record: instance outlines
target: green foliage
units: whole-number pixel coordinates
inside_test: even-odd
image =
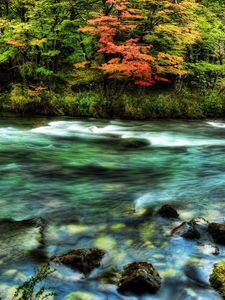
[[[10,106],[15,112],[23,114],[27,112],[27,111],[31,111],[33,110],[32,107],[34,107],[41,103],[41,99],[39,94],[29,95],[29,91],[20,84],[14,84],[12,87],[10,95]]]
[[[168,118],[199,119],[211,117],[220,117],[224,115],[225,108],[223,96],[217,91],[209,92],[204,95],[200,95],[195,89],[195,91],[188,89],[183,89],[182,93],[178,94],[172,91],[156,92],[142,96],[136,94],[132,95],[127,93],[122,96],[123,117],[135,119],[149,119]]]
[[[18,287],[14,295],[12,300],[47,300],[52,296],[54,296],[54,292],[47,292],[44,286],[38,289],[37,290],[37,285],[49,277],[54,271],[48,264],[47,264],[38,268],[35,275],[28,280],[24,282],[21,286]]]
[[[97,33],[98,28],[89,22],[96,18],[96,13],[100,13],[102,17],[119,17],[114,0],[112,6],[101,0],[91,1],[73,0],[69,1],[63,0],[22,0],[20,1],[0,1],[0,78],[1,84],[0,109],[24,114],[60,115],[105,117],[116,116],[138,119],[155,118],[196,118],[224,116],[225,40],[225,4],[223,0],[183,0],[179,1],[165,0],[129,0],[126,5],[137,18],[130,18],[126,13],[130,13],[128,8],[121,24],[127,26],[116,29],[117,33],[114,37],[112,22],[107,22],[111,32],[107,31],[104,26],[100,29],[103,34],[106,52],[111,52],[102,54],[98,51],[101,42]],[[146,60],[151,55],[155,63],[151,62],[153,69],[153,75],[160,74],[159,78],[166,78],[171,81],[156,87],[149,87],[141,90],[131,89],[124,76],[114,79],[116,63],[109,65],[110,73],[104,76],[98,66],[114,58],[121,64],[121,56],[118,52],[118,46],[123,45],[124,41],[134,37],[136,45],[148,46],[153,45],[146,53]],[[123,55],[131,54],[133,63],[137,63],[137,54],[133,56],[130,43],[129,50],[125,49]],[[87,34],[79,29],[88,25],[93,34]],[[116,41],[117,48],[110,50],[110,42],[112,38]],[[179,80],[180,84],[178,95],[173,88]],[[165,84],[170,87],[170,91],[164,91]],[[141,64],[136,71],[141,74]],[[135,73],[132,67],[129,74]]]
[[[83,117],[98,116],[98,106],[101,98],[99,94],[95,91],[79,91],[75,93],[71,91],[65,91],[61,93],[57,93],[51,90],[48,90],[40,86],[25,87],[21,84],[13,84],[10,94],[3,94],[0,97],[0,107],[2,106],[6,110],[15,112],[22,115],[27,114],[58,115],[85,116]]]
[[[199,119],[211,117],[222,117],[225,112],[225,95],[217,90],[212,91],[208,90],[204,94],[200,94],[198,90],[183,88],[182,92],[176,93],[173,89],[166,91],[157,91],[140,94],[138,91],[128,90],[119,97],[110,101],[103,101],[100,94],[97,90],[72,92],[71,90],[65,91],[61,93],[56,93],[50,90],[44,90],[38,93],[33,89],[25,89],[20,85],[13,85],[10,95],[6,93],[0,96],[0,109],[21,114],[26,114],[59,115],[63,115],[87,117],[101,117],[103,118],[116,117],[140,120],[163,118],[176,118]]]
[[[97,93],[85,91],[83,92],[78,92],[76,95],[75,101],[76,113],[78,116],[81,115],[86,117],[95,116],[97,112],[95,109],[96,104],[99,102],[99,97]]]
[[[102,76],[101,72],[95,69],[81,68],[75,68],[73,71],[66,76],[65,75],[65,79],[67,82],[69,87],[70,87],[73,89],[78,89],[81,87],[86,87],[86,89],[90,88],[94,86],[99,82],[102,80]]]
[[[220,94],[219,95],[218,91],[214,91],[205,95],[203,102],[203,109],[207,117],[221,117],[223,116],[224,108],[225,108],[224,103],[225,105],[224,100]]]
[[[49,77],[53,77],[51,76],[55,73],[51,70],[47,69],[44,67],[39,67],[35,69],[37,70],[36,71],[37,73],[42,75],[48,78]]]
[[[6,49],[3,53],[0,53],[0,64],[7,63],[10,59],[14,58],[16,51],[16,50],[12,48],[8,48],[10,49]]]

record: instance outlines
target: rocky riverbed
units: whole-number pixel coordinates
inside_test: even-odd
[[[15,119],[0,120],[0,171],[1,179],[0,202],[1,206],[0,215],[0,294],[3,299],[11,300],[16,287],[35,274],[35,269],[39,266],[47,264],[56,269],[43,283],[46,287],[54,286],[56,294],[53,300],[90,299],[106,300],[129,299],[151,299],[158,300],[181,299],[216,300],[221,299],[221,275],[210,276],[214,270],[223,270],[221,263],[225,258],[224,236],[225,180],[224,164],[225,158],[225,125],[222,121],[198,122],[179,122],[173,121],[143,122],[80,120]],[[71,267],[68,262],[68,258],[73,257],[76,266]],[[133,282],[139,280],[141,291],[135,289]],[[95,261],[91,249],[96,249],[99,259]],[[149,283],[154,283],[152,289],[144,280]],[[219,262],[219,268],[213,266]],[[156,277],[151,278],[152,272]]]

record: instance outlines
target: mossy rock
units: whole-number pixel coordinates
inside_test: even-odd
[[[208,227],[208,231],[212,237],[215,242],[221,244],[225,245],[225,224],[214,223],[210,223]]]
[[[119,293],[130,293],[138,295],[148,293],[155,293],[160,289],[161,285],[161,278],[159,274],[152,264],[145,262],[134,262],[125,266],[124,271],[122,274],[121,278],[117,285]]]
[[[164,218],[172,219],[173,218],[179,218],[179,215],[177,211],[171,206],[167,204],[165,205],[164,205],[158,210],[157,214]]]
[[[103,257],[106,253],[106,251],[99,249],[93,248],[89,248],[91,249],[76,249],[69,252],[60,256],[56,256],[51,259],[53,262],[57,263],[61,263],[73,269],[77,270],[85,275],[89,275],[93,269],[94,269],[100,266],[101,261]]]
[[[225,298],[225,260],[214,265],[213,273],[211,274],[209,279],[212,286],[220,293],[224,300]]]

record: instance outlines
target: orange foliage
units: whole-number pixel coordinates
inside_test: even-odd
[[[77,69],[84,69],[88,63],[89,62],[84,61],[86,62],[82,62],[73,64],[73,67]]]
[[[34,96],[38,95],[42,93],[46,90],[46,88],[40,85],[41,86],[31,86],[29,90],[28,88],[28,95],[30,96]]]
[[[98,53],[102,54],[105,61],[100,64],[98,68],[111,78],[124,79],[130,79],[135,85],[151,86],[158,81],[166,82],[170,81],[161,76],[157,75],[157,57],[153,57],[150,53],[152,46],[150,45],[142,45],[139,43],[139,39],[124,38],[128,34],[130,35],[131,31],[136,28],[136,20],[144,18],[139,13],[139,9],[130,8],[132,2],[124,0],[109,0],[106,2],[114,5],[115,14],[110,16],[102,14],[96,14],[95,18],[89,21],[87,26],[80,29],[80,31],[99,36],[99,48]],[[123,40],[116,41],[118,33],[123,33]]]
[[[26,43],[21,41],[15,40],[11,38],[7,38],[3,40],[5,41],[5,43],[11,46],[18,48],[24,48],[28,45]]]

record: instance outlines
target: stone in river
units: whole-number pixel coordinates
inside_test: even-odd
[[[174,228],[171,232],[172,235],[177,235],[187,239],[198,239],[200,238],[200,234],[193,224],[192,224],[189,222],[183,222],[183,223],[178,226],[179,227]]]
[[[216,263],[214,266],[214,268],[212,274],[211,274],[209,279],[212,286],[220,293],[224,300],[225,298],[225,261],[221,261],[223,262]]]
[[[184,268],[184,274],[196,284],[202,287],[206,287],[207,288],[210,286],[208,280],[208,276],[206,272],[203,270],[205,269],[198,266],[190,265],[186,265]]]
[[[122,274],[122,277],[118,283],[118,291],[122,293],[133,293],[139,295],[137,294],[151,293],[155,293],[160,289],[161,285],[161,278],[159,274],[152,264],[145,262],[135,262],[129,264],[125,266],[124,271]]]
[[[100,266],[101,261],[103,257],[106,253],[106,251],[100,249],[94,248],[86,248],[84,249],[76,249],[62,255],[53,257],[51,260],[56,263],[61,263],[73,269],[77,270],[85,275],[90,275],[91,271]]]
[[[208,231],[212,237],[215,242],[221,244],[225,245],[225,224],[214,223],[210,223],[208,227]]]
[[[203,234],[207,233],[208,228],[209,224],[209,223],[205,218],[201,217],[195,217],[197,218],[193,218],[189,223],[190,224],[196,228],[201,235],[203,235]]]
[[[164,218],[179,218],[179,214],[178,213],[173,207],[167,204],[165,205],[164,205],[158,210],[157,214]]]
[[[129,150],[129,149],[138,148],[143,148],[149,146],[150,146],[150,141],[145,139],[139,138],[122,138],[119,143],[119,145],[121,148]]]

